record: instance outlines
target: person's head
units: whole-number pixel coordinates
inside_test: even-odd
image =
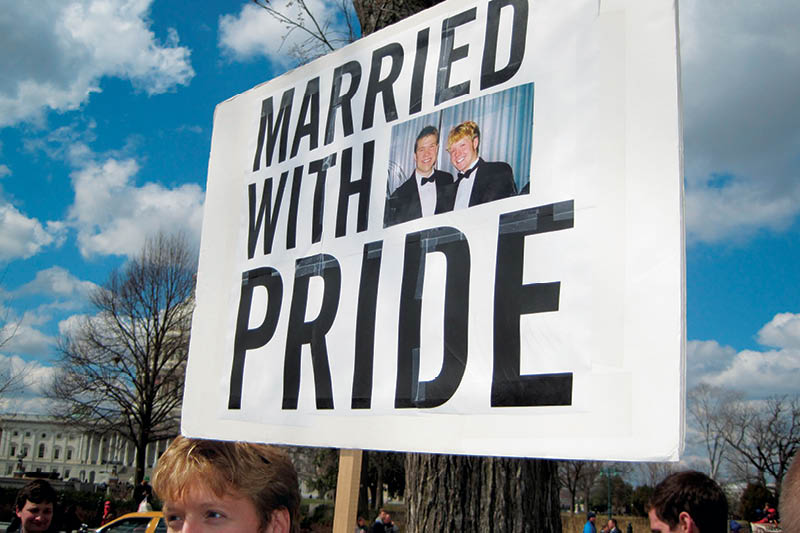
[[[384,524],[391,524],[391,516],[389,513],[385,512],[384,511],[382,520]]]
[[[778,503],[778,509],[781,515],[781,528],[787,533],[800,533],[800,453],[796,453],[791,465],[783,478],[783,483],[781,483],[781,497]]]
[[[671,474],[656,486],[649,503],[648,514],[652,532],[657,533],[677,532],[686,533],[714,533],[727,531],[728,507],[726,496],[717,483],[703,473],[694,471],[685,471]]]
[[[466,121],[456,126],[449,132],[447,144],[447,149],[450,155],[451,162],[456,169],[461,172],[469,168],[478,157],[478,151],[480,140],[480,132],[477,124],[473,121]]]
[[[607,523],[607,527],[610,529],[613,529],[617,527],[617,520],[613,518],[610,518]]]
[[[587,514],[587,521],[592,522],[590,523],[595,523],[596,519],[596,515],[593,511],[589,511]]]
[[[439,132],[434,126],[426,126],[419,133],[415,141],[414,158],[417,171],[426,176],[432,172],[437,160],[439,144]]]
[[[364,517],[362,516],[358,516],[357,520],[357,524],[358,526],[362,526],[366,525],[366,521]]]
[[[800,453],[796,453],[793,461],[783,479],[781,489],[779,504],[779,509],[782,530],[788,533],[800,533]]]
[[[56,492],[46,480],[34,480],[23,487],[18,493],[15,502],[15,511],[21,522],[20,530],[22,533],[46,531],[49,527],[53,516],[53,508],[57,498]]]
[[[298,515],[300,499],[297,475],[288,455],[279,449],[261,444],[193,439],[178,436],[160,458],[153,479],[154,491],[164,503],[164,514],[170,532],[183,531],[187,524],[221,533],[226,531],[245,533],[295,533],[298,529]]]

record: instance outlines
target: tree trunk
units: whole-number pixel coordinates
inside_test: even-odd
[[[367,450],[363,450],[362,457],[359,493],[359,502],[358,504],[359,514],[365,513],[369,508],[368,480],[369,460],[370,452]]]
[[[408,454],[406,460],[406,502],[408,510],[407,532],[451,531],[485,533],[504,533],[561,532],[561,525],[558,494],[557,462],[547,460],[417,454]]]
[[[384,469],[383,462],[383,457],[377,461],[376,468],[377,473],[376,478],[376,487],[377,495],[376,493],[377,500],[376,507],[381,509],[384,505],[384,492],[383,473]]]
[[[378,30],[439,3],[444,0],[353,0],[353,4],[361,26],[362,35],[366,36]]]
[[[146,442],[141,435],[136,444],[136,454],[135,475],[134,486],[139,486],[144,478],[146,463],[147,442]]]

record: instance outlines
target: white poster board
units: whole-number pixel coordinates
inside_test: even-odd
[[[215,113],[193,325],[181,430],[188,436],[317,446],[490,455],[621,460],[677,460],[683,441],[685,302],[680,104],[676,4],[671,0],[507,0],[477,1],[451,0],[219,104]],[[471,178],[457,177],[476,154],[481,158]],[[438,170],[434,184],[419,181],[431,166]]]

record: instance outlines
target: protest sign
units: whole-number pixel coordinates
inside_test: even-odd
[[[598,0],[451,0],[219,104],[215,114],[182,428],[190,436],[350,448],[591,459],[676,459],[682,445],[685,331],[681,145],[676,7],[673,1]]]

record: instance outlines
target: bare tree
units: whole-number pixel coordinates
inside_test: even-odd
[[[0,398],[2,398],[20,391],[24,385],[24,381],[28,373],[27,367],[23,366],[16,369],[12,359],[8,358],[5,363],[0,369]],[[0,350],[17,334],[22,320],[11,321],[11,309],[0,304]],[[4,279],[5,273],[0,276],[0,283]]]
[[[708,472],[710,477],[715,480],[719,479],[720,468],[728,450],[728,445],[724,436],[731,429],[727,427],[731,422],[730,418],[726,416],[727,407],[742,400],[742,395],[737,392],[703,383],[701,383],[689,390],[687,407],[691,424],[697,436],[694,440],[705,447],[709,466]]]
[[[782,481],[794,455],[800,446],[800,395],[792,396],[777,396],[769,398],[763,402],[740,401],[727,404],[724,411],[726,424],[718,429],[733,452],[727,459],[736,471],[749,478],[750,467],[755,471],[756,480],[765,486],[770,481],[774,481],[776,496],[780,495]]]
[[[1,348],[14,337],[20,325],[20,321],[12,322],[10,319],[11,309],[2,305],[2,301],[0,301],[0,348]],[[0,283],[2,282],[5,276],[5,270],[0,277]],[[4,295],[3,292],[0,288],[0,296]]]
[[[643,462],[637,464],[639,471],[646,482],[645,484],[650,487],[654,487],[669,475],[684,468],[679,463],[669,462]]]
[[[573,460],[569,461],[560,461],[558,468],[559,482],[561,486],[567,489],[570,494],[571,502],[570,512],[574,514],[579,493],[583,494],[582,500],[585,506],[588,506],[591,489],[602,471],[603,467],[603,463],[592,461]]]
[[[135,480],[137,484],[143,479],[147,444],[173,436],[177,433],[193,302],[195,259],[184,237],[159,235],[147,240],[140,254],[131,260],[120,270],[112,272],[107,282],[89,296],[97,314],[82,319],[79,325],[61,339],[58,369],[48,395],[56,401],[55,415],[101,432],[118,431],[135,445],[136,453]]]
[[[305,0],[288,0],[285,5],[277,8],[272,0],[251,0],[257,5],[262,8],[285,27],[286,31],[282,37],[283,45],[293,40],[289,38],[299,33],[300,38],[290,45],[287,52],[297,59],[299,63],[306,63],[354,41],[357,37],[357,29],[351,0],[335,0],[334,17],[322,18],[322,14],[316,13],[310,8]],[[343,25],[338,22],[343,21]]]

